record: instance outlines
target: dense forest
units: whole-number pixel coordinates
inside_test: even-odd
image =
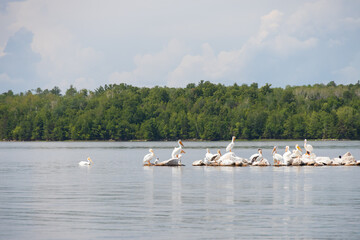
[[[0,95],[0,140],[49,140],[53,141],[72,140],[160,140],[191,139],[213,140],[230,139],[233,135],[240,139],[360,139],[360,82],[348,85],[337,85],[333,82],[306,86],[288,86],[284,88],[273,88],[269,83],[259,88],[258,84],[225,86],[221,84],[213,84],[207,81],[202,81],[197,84],[189,84],[184,88],[171,88],[165,87],[141,88],[123,84],[102,86],[93,91],[83,89],[78,91],[72,85],[63,95],[58,87],[48,90],[38,89],[15,95],[11,90]]]

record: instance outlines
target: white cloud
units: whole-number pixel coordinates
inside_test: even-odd
[[[239,49],[231,51],[221,51],[217,56],[209,44],[202,44],[202,55],[189,55],[184,56],[180,64],[169,76],[167,85],[172,86],[184,86],[186,83],[199,81],[199,79],[214,80],[240,81],[245,82],[255,80],[247,78],[247,68],[251,65],[258,65],[252,61],[262,52],[271,52],[276,56],[280,56],[285,57],[316,46],[318,39],[314,38],[310,38],[303,41],[284,33],[281,28],[284,22],[283,17],[284,14],[278,10],[272,10],[270,13],[261,17],[261,23],[258,31],[256,35],[252,37]],[[258,68],[261,66],[255,66]]]
[[[1,73],[0,76],[0,83],[3,84],[7,84],[11,82],[11,78],[5,73]]]
[[[188,50],[177,40],[173,38],[159,53],[151,54],[137,55],[134,57],[135,69],[130,72],[114,72],[110,74],[109,79],[110,83],[126,83],[130,84],[150,86],[157,85],[163,85],[166,78],[169,72],[169,70],[176,66],[181,58]]]
[[[345,68],[343,62],[350,62],[356,52],[360,51],[357,43],[353,39],[359,38],[360,17],[358,12],[359,4],[356,0],[348,2],[319,0],[315,1],[286,1],[270,2],[265,0],[256,2],[230,1],[210,3],[206,0],[192,1],[125,1],[108,0],[104,1],[85,1],[81,0],[65,1],[29,0],[22,2],[10,2],[5,11],[0,11],[0,58],[4,55],[3,51],[10,37],[20,29],[25,28],[33,34],[32,51],[41,56],[41,61],[33,64],[37,74],[37,81],[29,81],[30,86],[51,88],[55,85],[67,87],[71,84],[82,86],[88,81],[90,86],[124,82],[140,86],[168,85],[173,86],[182,86],[189,82],[197,82],[202,79],[226,83],[237,81],[248,83],[261,80],[268,76],[278,79],[285,78],[280,68],[287,69],[287,78],[293,73],[298,78],[306,77],[305,72],[326,80],[335,70]],[[306,64],[310,58],[314,64],[323,64],[321,68],[316,69]],[[25,90],[25,85],[19,85],[18,89]],[[276,72],[270,65],[279,68]],[[300,64],[294,69],[296,60]]]
[[[345,66],[340,69],[333,71],[333,74],[344,83],[354,83],[360,80],[360,52],[358,53],[357,53],[355,57],[349,62],[347,66]]]

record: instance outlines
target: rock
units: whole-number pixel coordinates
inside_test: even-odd
[[[355,166],[356,164],[356,162],[348,162],[344,165],[347,166]]]
[[[357,166],[360,166],[360,161],[359,159],[356,163]]]
[[[324,166],[324,164],[320,162],[317,162],[313,165],[316,166]]]

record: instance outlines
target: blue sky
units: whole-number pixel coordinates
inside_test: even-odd
[[[305,1],[242,1],[238,0],[212,1],[199,0],[164,1],[141,0],[129,1],[106,0],[102,1],[68,0],[60,1],[34,0],[0,0],[0,93],[10,90],[17,92],[38,88],[50,89],[58,85],[63,91],[73,84],[78,89],[84,88],[93,90],[103,84],[125,83],[137,86],[155,86],[184,87],[189,83],[197,83],[201,80],[206,80],[227,85],[257,82],[260,86],[269,83],[277,87],[284,87],[288,85],[304,85],[334,81],[338,84],[356,83],[360,78],[360,1],[355,0],[343,1],[323,0]]]

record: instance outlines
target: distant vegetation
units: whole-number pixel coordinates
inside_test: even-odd
[[[54,141],[71,140],[173,140],[178,139],[229,140],[233,135],[240,139],[360,139],[360,83],[347,85],[336,85],[333,81],[326,85],[300,86],[281,88],[273,88],[268,84],[259,88],[258,84],[225,86],[202,81],[198,84],[189,84],[184,88],[169,88],[165,87],[141,88],[123,84],[100,87],[94,91],[82,90],[78,91],[71,86],[63,96],[58,86],[51,90],[43,90],[39,89],[18,94],[9,91],[0,95],[0,140],[50,140]]]

